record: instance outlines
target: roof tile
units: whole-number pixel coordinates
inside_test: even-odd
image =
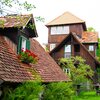
[[[3,36],[0,36],[0,78],[4,80],[4,81],[17,82],[21,82],[27,80],[34,80],[36,77],[36,75],[39,75],[41,78],[43,82],[64,81],[68,81],[70,80],[63,72],[53,59],[52,59],[48,53],[46,53],[39,43],[35,40],[34,39],[30,39],[31,43],[31,51],[37,54],[39,58],[39,60],[37,64],[31,64],[29,65],[21,63],[17,57],[17,56],[9,46],[6,42]]]

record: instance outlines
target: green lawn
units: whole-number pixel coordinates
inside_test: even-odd
[[[100,95],[96,95],[95,91],[91,92],[86,92],[82,93],[78,96],[73,96],[73,99],[71,100],[100,100]]]

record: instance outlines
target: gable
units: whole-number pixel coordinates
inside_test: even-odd
[[[9,30],[7,29],[13,29],[11,28],[21,30],[23,33],[24,31],[25,27],[30,34],[28,35],[31,37],[37,37],[38,36],[37,33],[34,20],[33,17],[33,15],[31,14],[29,15],[12,15],[0,17],[0,28],[1,30],[5,29]]]
[[[96,63],[98,65],[100,65],[100,64],[92,55],[80,41],[78,37],[75,35],[77,34],[71,33],[57,46],[57,47],[50,52],[50,56],[51,55],[55,54],[55,56],[57,52],[58,54],[59,50],[61,50],[64,46],[64,45],[68,44],[69,40],[70,42],[70,44],[75,45],[73,44],[78,44],[80,47],[79,46],[80,50],[80,56],[84,58],[86,60],[87,64],[88,64],[94,69],[96,67]],[[79,53],[79,50],[78,51]]]
[[[77,24],[81,23],[83,26],[84,30],[86,30],[86,28],[85,21],[82,20],[69,12],[66,12],[56,18],[50,22],[46,24],[47,27],[50,26],[62,25],[66,25]]]

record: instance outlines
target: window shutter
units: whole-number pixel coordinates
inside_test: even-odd
[[[26,49],[30,50],[30,40],[27,39],[26,44]]]
[[[22,37],[20,36],[19,35],[18,40],[17,51],[18,55],[21,51],[21,47],[22,43]]]

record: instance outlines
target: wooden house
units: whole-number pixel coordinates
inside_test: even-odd
[[[50,51],[54,49],[67,35],[71,32],[75,33],[78,38],[80,39],[81,43],[83,43],[86,47],[93,55],[94,56],[96,56],[96,50],[98,42],[98,34],[95,32],[86,32],[87,28],[85,23],[86,22],[82,20],[69,12],[65,12],[65,13],[58,17],[53,20],[46,25],[48,29],[48,46]]]
[[[23,82],[28,80],[32,80],[36,79],[37,74],[41,79],[41,81],[46,83],[49,82],[70,81],[68,80],[70,80],[63,72],[53,59],[50,56],[34,38],[38,36],[37,33],[35,26],[34,20],[32,15],[16,15],[12,16],[8,16],[0,17],[0,86],[2,87],[4,83],[8,84],[6,83],[14,84]],[[18,55],[21,51],[22,47],[25,51],[27,49],[33,52],[37,55],[39,59],[37,63],[35,64],[27,64],[23,63],[18,59]],[[1,85],[2,83],[2,86]]]
[[[95,84],[95,82],[98,82],[98,78],[99,78],[97,75],[97,70],[96,69],[100,68],[100,63],[86,47],[87,46],[85,46],[81,43],[79,39],[76,35],[75,33],[70,33],[65,37],[67,38],[64,38],[62,42],[53,49],[50,53],[50,54],[54,59],[57,63],[59,59],[62,58],[70,58],[72,56],[80,56],[85,59],[87,64],[91,66],[91,67],[94,71],[95,72],[94,79],[93,79]]]
[[[46,25],[48,28],[48,44],[50,52],[50,54],[54,59],[57,63],[59,58],[70,58],[72,56],[80,56],[85,59],[87,64],[91,66],[94,71],[96,72],[96,71],[96,69],[100,67],[100,63],[96,60],[96,50],[98,43],[98,33],[96,32],[87,32],[87,28],[85,22],[86,21],[84,21],[79,18],[68,12],[65,12],[65,13],[58,17],[53,20]],[[96,74],[95,72],[95,75],[94,77],[97,77],[93,79],[98,79]],[[94,81],[97,82],[97,80]]]

